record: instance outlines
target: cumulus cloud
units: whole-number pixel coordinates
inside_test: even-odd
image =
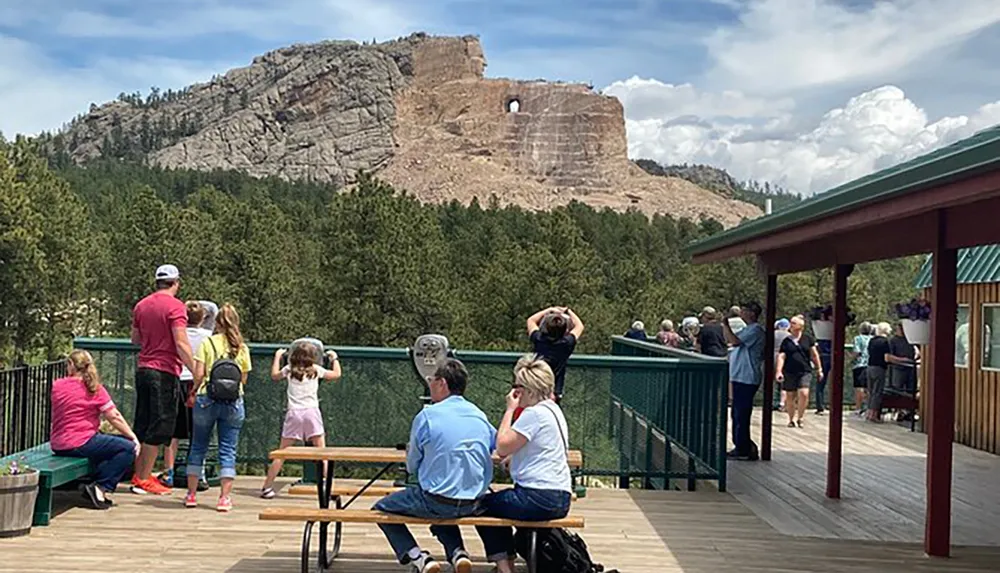
[[[1000,101],[984,105],[968,115],[948,116],[931,121],[925,112],[896,86],[886,85],[853,97],[842,106],[829,111],[813,126],[796,125],[794,103],[786,98],[771,100],[731,91],[721,94],[701,92],[688,85],[676,86],[646,79],[632,78],[609,85],[603,92],[621,99],[625,109],[630,155],[634,158],[648,158],[663,163],[705,163],[726,169],[737,178],[768,181],[805,194],[816,193],[959,140],[1000,122]]]

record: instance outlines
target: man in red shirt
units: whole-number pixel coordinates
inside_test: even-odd
[[[160,446],[169,444],[172,438],[178,411],[182,365],[194,372],[193,356],[186,330],[187,324],[186,305],[176,297],[180,288],[179,271],[175,266],[167,264],[156,269],[156,291],[140,301],[133,310],[132,343],[140,346],[135,382],[136,406],[133,428],[142,446],[136,462],[131,489],[133,493],[167,495],[172,491],[151,477]]]

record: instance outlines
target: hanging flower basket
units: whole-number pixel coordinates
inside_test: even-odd
[[[925,345],[930,343],[931,307],[928,301],[914,298],[907,302],[896,304],[894,310],[901,323],[908,342],[915,345]]]
[[[916,345],[925,345],[930,343],[930,334],[931,320],[918,320],[902,319],[901,321],[904,333],[909,343]]]
[[[34,508],[38,490],[39,472],[15,461],[0,463],[0,538],[18,537],[30,533],[33,520]]]
[[[833,321],[825,320],[813,320],[811,322],[814,335],[817,340],[833,340],[834,326]]]
[[[833,340],[834,330],[834,314],[833,305],[812,307],[806,314],[811,323],[813,332],[816,339],[826,341]],[[854,323],[856,317],[847,307],[846,312],[846,321],[845,326],[849,326]]]

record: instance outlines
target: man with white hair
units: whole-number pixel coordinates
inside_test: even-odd
[[[649,341],[644,328],[644,322],[637,320],[632,323],[632,324],[629,330],[625,333],[624,337],[644,342]]]
[[[868,348],[869,354],[867,371],[868,399],[867,420],[876,423],[881,422],[881,403],[887,378],[888,358],[891,352],[888,336],[892,333],[892,327],[886,322],[881,322],[875,326],[875,336],[869,342]]]

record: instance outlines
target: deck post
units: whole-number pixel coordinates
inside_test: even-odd
[[[834,324],[831,354],[831,371],[827,373],[830,384],[830,408],[826,495],[830,498],[838,500],[841,496],[843,404],[843,394],[845,331],[847,319],[847,282],[854,266],[840,264],[835,266],[834,281]]]
[[[770,461],[772,456],[772,427],[775,366],[774,362],[775,348],[774,330],[776,318],[777,275],[768,273],[766,281],[766,294],[764,328],[766,333],[764,351],[762,418],[761,429],[760,459],[764,461]]]
[[[954,329],[957,310],[957,250],[945,245],[945,216],[940,212],[937,239],[932,261],[932,308],[930,353],[932,369],[928,378],[927,434],[928,438],[926,469],[927,501],[926,505],[924,549],[927,556],[948,557],[950,553],[951,511],[951,492],[955,411],[955,371],[954,367],[955,339]]]

